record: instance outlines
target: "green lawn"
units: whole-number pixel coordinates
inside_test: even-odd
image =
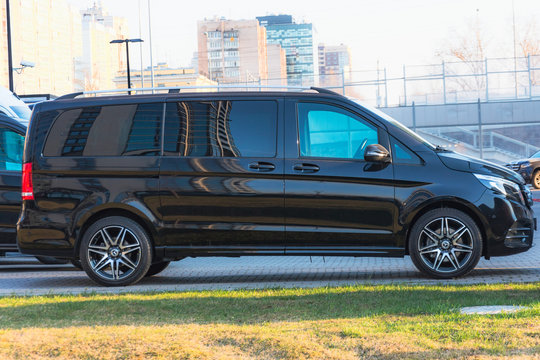
[[[246,358],[261,359],[327,359],[478,358],[540,358],[540,283],[530,284],[478,285],[472,286],[358,286],[329,288],[186,292],[103,295],[12,297],[0,298],[0,359],[20,358],[95,359],[141,359],[145,358],[216,359]],[[461,316],[456,310],[466,305],[527,305],[530,309],[514,314]]]

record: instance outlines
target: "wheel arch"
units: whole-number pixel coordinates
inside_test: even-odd
[[[440,198],[425,204],[422,208],[412,215],[410,221],[407,221],[407,225],[405,237],[405,254],[409,256],[409,238],[413,227],[420,217],[432,210],[440,208],[452,208],[461,211],[471,217],[478,227],[482,236],[482,256],[487,255],[487,237],[486,228],[487,224],[483,221],[481,216],[473,204],[461,199],[451,198]]]
[[[112,216],[122,216],[131,219],[140,225],[146,232],[149,236],[152,247],[155,249],[156,244],[157,232],[155,228],[154,221],[150,219],[147,215],[138,209],[128,205],[123,206],[107,207],[98,208],[91,213],[87,213],[86,216],[81,217],[77,223],[76,231],[74,231],[74,254],[77,259],[79,253],[81,240],[89,226],[101,219]]]

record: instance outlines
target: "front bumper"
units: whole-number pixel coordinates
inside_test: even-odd
[[[522,176],[526,183],[530,184],[532,180],[532,172],[533,174],[532,167],[529,165],[520,165],[519,168],[515,168],[515,167],[511,165],[507,165],[507,167],[513,170]]]
[[[506,199],[504,196],[496,194],[487,190],[476,205],[481,211],[486,223],[484,227],[486,239],[484,253],[485,257],[510,255],[526,251],[533,246],[534,232],[536,229],[536,220],[532,208],[527,205]]]

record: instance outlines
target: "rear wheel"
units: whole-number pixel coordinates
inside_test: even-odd
[[[532,177],[532,181],[531,182],[534,188],[536,189],[540,189],[540,170],[536,170],[533,175]]]
[[[149,236],[139,224],[128,218],[114,216],[101,219],[90,226],[83,237],[80,249],[80,259],[83,269],[92,280],[104,286],[124,286],[136,283],[146,275],[151,265],[152,250]]]
[[[429,211],[418,219],[412,229],[409,240],[409,251],[412,261],[420,271],[434,278],[453,278],[467,274],[476,266],[482,253],[482,239],[480,230],[472,218],[458,210],[450,208],[443,208]]]
[[[170,261],[165,261],[163,262],[155,263],[151,265],[148,271],[145,276],[146,277],[150,277],[158,274],[165,270],[168,267],[170,263]]]

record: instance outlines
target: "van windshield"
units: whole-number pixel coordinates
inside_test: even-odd
[[[376,108],[366,104],[356,99],[349,99],[351,100],[370,111],[370,112],[374,113],[378,116],[389,122],[393,125],[400,128],[402,130],[418,141],[425,145],[434,151],[437,147],[413,131],[408,128],[404,125],[382,111]]]
[[[10,109],[20,118],[25,120],[29,120],[31,116],[31,110],[27,107],[29,106],[24,106],[20,105],[22,106],[10,106]]]

